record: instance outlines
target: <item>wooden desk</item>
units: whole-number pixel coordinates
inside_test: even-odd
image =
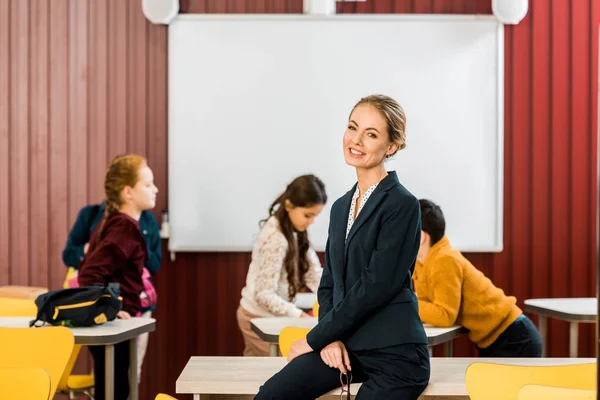
[[[184,369],[176,381],[176,394],[194,394],[194,400],[234,399],[239,400],[248,400],[252,399],[262,384],[286,365],[286,359],[277,357],[191,357]],[[420,399],[425,400],[450,400],[469,399],[465,383],[465,371],[472,362],[491,362],[516,365],[560,365],[597,362],[595,358],[579,359],[568,358],[502,359],[468,358],[431,358],[431,376],[429,385]],[[340,389],[338,388],[321,397],[328,400],[339,399]],[[351,393],[355,396],[361,384],[351,384]]]
[[[130,365],[129,370],[130,400],[138,400],[137,355],[137,336],[155,330],[155,319],[149,318],[133,318],[129,320],[123,320],[117,319],[98,326],[77,328],[69,328],[74,336],[75,344],[91,346],[105,346],[105,388],[107,400],[113,400],[114,388],[114,345],[121,342],[130,341]],[[19,328],[28,328],[32,317],[0,317],[0,327]],[[31,328],[34,329],[44,329],[42,328]]]
[[[275,357],[279,355],[279,349],[278,345],[279,335],[282,329],[288,326],[307,328],[313,328],[317,323],[317,318],[270,317],[268,318],[257,318],[251,320],[251,326],[253,331],[264,341],[270,343],[270,356]],[[452,340],[468,331],[462,327],[456,326],[445,328],[435,327],[426,323],[424,326],[428,339],[428,344],[431,356],[432,345],[444,344],[444,355],[452,358],[453,350]]]
[[[549,298],[547,299],[529,299],[524,301],[524,307],[525,311],[538,314],[539,318],[539,322],[538,326],[543,343],[543,351],[542,355],[546,357],[547,317],[551,317],[569,322],[570,327],[569,342],[569,353],[570,357],[577,357],[578,353],[578,329],[579,323],[595,323],[597,318],[597,298]]]

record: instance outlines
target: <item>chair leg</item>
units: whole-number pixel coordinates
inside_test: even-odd
[[[76,400],[78,399],[78,395],[77,391],[75,391],[71,390],[70,392],[69,390],[69,400]],[[91,400],[95,400],[91,391],[86,390],[82,390],[81,393]]]

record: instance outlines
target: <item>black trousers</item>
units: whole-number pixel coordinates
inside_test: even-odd
[[[542,339],[537,329],[531,320],[523,314],[512,323],[488,348],[478,348],[479,357],[527,358],[542,356]]]
[[[353,383],[364,382],[357,393],[357,399],[366,400],[416,400],[427,386],[430,375],[430,366],[427,346],[418,344],[404,344],[396,346],[380,349],[353,352],[349,351]],[[260,389],[255,400],[273,400],[277,399],[294,400],[312,400],[340,386],[340,371],[326,365],[322,360],[319,352],[311,352],[296,358],[266,382]]]
[[[130,357],[129,353],[130,347],[129,341],[125,341],[114,345],[114,400],[127,400],[129,393],[129,369]],[[95,400],[105,400],[105,346],[90,346],[89,348],[94,360],[95,391],[94,396]]]

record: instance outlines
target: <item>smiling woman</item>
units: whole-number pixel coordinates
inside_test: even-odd
[[[321,180],[313,175],[302,175],[293,180],[286,189],[269,207],[269,217],[261,222],[262,229],[254,245],[245,287],[242,290],[242,298],[237,313],[238,324],[245,343],[244,356],[267,356],[269,352],[269,344],[263,341],[251,330],[250,319],[262,316],[281,316],[304,317],[309,316],[296,306],[293,301],[297,293],[307,288],[316,293],[322,273],[320,262],[308,239],[307,229],[321,212],[327,200],[324,184]]]
[[[333,204],[331,214],[323,275],[318,290],[319,322],[304,338],[293,343],[288,354],[288,364],[261,387],[256,399],[285,399],[306,400],[316,398],[340,385],[340,373],[356,382],[363,382],[356,399],[393,399],[416,400],[428,384],[430,373],[427,339],[419,317],[416,297],[412,289],[411,280],[419,247],[421,225],[419,202],[399,181],[395,171],[385,171],[385,160],[406,146],[406,117],[402,108],[394,99],[383,95],[373,95],[361,99],[352,110],[343,139],[344,161],[355,168],[358,181],[353,188]]]

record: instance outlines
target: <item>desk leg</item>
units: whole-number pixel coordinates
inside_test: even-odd
[[[570,325],[569,352],[569,357],[574,358],[578,357],[578,325],[580,325],[576,322],[571,322]]]
[[[137,355],[137,337],[130,340],[130,346],[129,350],[130,354],[129,373],[129,400],[138,400],[139,396],[138,391],[138,369],[137,362],[138,364]]]
[[[538,326],[541,338],[542,338],[542,357],[546,357],[547,355],[546,345],[547,333],[547,321],[546,317],[542,315],[538,315]]]
[[[269,350],[269,356],[272,357],[278,357],[279,355],[279,348],[278,343],[270,343]]]
[[[444,357],[453,357],[453,341],[451,340],[444,343]]]
[[[428,351],[430,359],[432,356],[433,358],[433,348],[432,346],[428,346]]]
[[[194,394],[193,396],[193,400],[200,400],[200,394]]]
[[[114,368],[114,345],[105,345],[105,400],[114,400],[114,375],[115,377]]]

